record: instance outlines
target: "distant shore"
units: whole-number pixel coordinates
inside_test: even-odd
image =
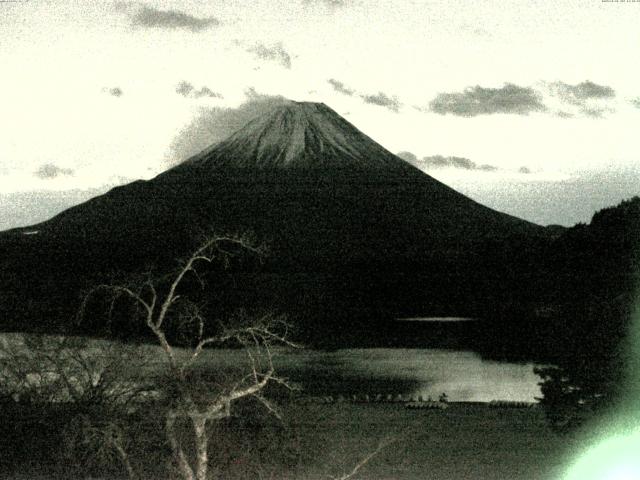
[[[416,317],[398,318],[394,319],[399,322],[460,322],[479,321],[479,318],[465,317],[445,316],[447,317]]]

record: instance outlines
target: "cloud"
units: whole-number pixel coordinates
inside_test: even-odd
[[[396,154],[400,158],[418,167],[427,170],[444,169],[451,168],[472,171],[492,172],[505,171],[495,166],[486,164],[478,164],[467,158],[454,156],[447,156],[437,155],[424,157],[420,160],[413,152],[403,151]],[[516,171],[520,174],[529,174],[533,173],[529,167],[522,166]]]
[[[605,114],[616,112],[613,108],[607,105],[608,101],[613,99],[616,95],[615,90],[611,87],[594,83],[590,81],[586,81],[573,85],[565,83],[560,81],[556,81],[547,85],[550,94],[559,99],[563,104],[575,107],[574,110],[577,114],[593,118],[602,118]],[[563,111],[563,115],[557,115],[565,118],[569,118],[575,115]]]
[[[486,182],[470,181],[463,179],[451,179],[449,185],[464,194],[490,207],[543,225],[558,224],[570,226],[578,222],[589,222],[594,212],[608,206],[618,204],[621,200],[630,198],[638,194],[638,178],[640,174],[640,165],[629,167],[613,166],[607,170],[577,172],[569,177],[561,180],[544,178],[532,172],[531,177],[539,177],[534,180],[527,177],[525,182],[522,177],[486,176]]]
[[[224,98],[222,94],[212,91],[208,86],[203,86],[198,90],[190,83],[185,81],[181,81],[176,87],[176,92],[184,97],[199,98],[205,97],[216,98]]]
[[[281,96],[266,95],[258,92],[253,88],[249,88],[245,93],[246,101],[236,108],[208,107],[201,108],[195,118],[183,129],[176,136],[172,141],[169,154],[166,160],[169,165],[177,164],[198,153],[210,146],[216,144],[225,139],[253,119],[271,110],[277,106],[289,103],[289,100]]]
[[[591,106],[585,106],[580,110],[585,116],[593,118],[603,118],[606,113],[613,113],[614,111],[613,109],[609,108]]]
[[[390,96],[385,93],[380,91],[376,94],[360,94],[354,89],[347,86],[342,82],[334,78],[331,78],[326,81],[332,86],[332,88],[336,91],[344,95],[353,96],[357,94],[365,103],[384,107],[396,113],[400,110],[402,104],[396,96]]]
[[[613,99],[617,94],[612,87],[597,84],[588,80],[574,85],[559,81],[550,83],[542,82],[542,90],[505,83],[501,88],[486,88],[478,85],[466,88],[461,92],[439,93],[429,104],[429,111],[443,115],[448,114],[465,117],[494,114],[510,114],[527,115],[533,112],[544,112],[560,118],[572,118],[579,115],[595,118],[599,118],[608,113],[613,113],[614,109],[602,103]],[[555,97],[559,103],[553,108],[548,108],[543,101],[543,95],[551,102],[551,97]]]
[[[181,81],[176,87],[176,93],[177,93],[185,97],[188,97],[190,93],[194,90],[194,86],[192,84],[185,81]]]
[[[246,51],[255,55],[256,57],[264,60],[276,62],[285,68],[290,69],[291,67],[291,56],[284,48],[281,43],[279,43],[269,46],[259,43],[252,46],[247,47]]]
[[[420,159],[414,154],[410,152],[405,151],[397,153],[397,156],[414,165],[426,169],[434,169],[451,168],[467,170],[472,170],[490,172],[498,171],[499,169],[494,166],[486,164],[478,164],[464,157],[435,155],[424,157]]]
[[[355,90],[349,88],[342,82],[332,78],[328,80],[328,83],[332,86],[334,90],[340,93],[348,96],[352,96],[355,94]]]
[[[397,97],[390,97],[383,92],[379,92],[376,94],[368,94],[360,95],[364,102],[370,104],[381,106],[386,108],[392,111],[397,113],[402,105],[399,101]]]
[[[640,108],[640,97],[636,98],[635,98],[630,101],[632,105],[636,107],[636,108]]]
[[[610,99],[616,96],[614,89],[608,86],[599,85],[590,81],[586,81],[572,85],[559,81],[550,84],[551,91],[565,102],[576,105],[582,105],[586,100],[593,99]]]
[[[342,82],[334,78],[327,79],[327,81],[335,91],[347,96],[353,96],[357,94],[365,103],[384,107],[392,111],[397,113],[402,106],[402,104],[396,96],[390,96],[383,92],[379,92],[376,94],[360,94],[354,89],[347,86]]]
[[[44,221],[73,206],[86,201],[93,197],[105,193],[107,188],[100,189],[58,191],[52,190],[42,190],[6,193],[0,191],[0,203],[3,209],[3,214],[0,218],[0,231],[12,228],[28,226]]]
[[[594,83],[590,81],[586,81],[581,83],[574,86],[573,88],[575,96],[579,98],[612,98],[616,95],[615,91],[612,87],[599,85]]]
[[[62,168],[52,163],[47,163],[42,165],[34,172],[34,176],[43,179],[52,179],[56,178],[60,176],[70,176],[74,174],[74,170],[66,168]]]
[[[145,28],[172,29],[185,29],[193,32],[197,32],[220,25],[220,21],[214,17],[197,17],[178,10],[162,10],[142,4],[138,4],[133,2],[118,2],[116,5],[116,10],[125,12],[130,16],[131,26]]]
[[[306,4],[323,4],[329,7],[334,8],[338,8],[346,6],[347,2],[347,0],[304,0],[305,5]]]
[[[510,114],[527,115],[532,112],[541,112],[546,111],[546,107],[542,102],[542,96],[531,87],[523,87],[506,82],[501,88],[487,88],[479,86],[469,87],[462,92],[446,93],[440,93],[429,103],[429,110],[442,115],[449,114],[465,117],[472,117],[480,115],[499,114]]]
[[[445,157],[440,155],[435,155],[433,156],[425,157],[419,162],[427,168],[454,168],[468,170],[477,170],[490,172],[499,170],[498,168],[492,165],[484,164],[479,165],[467,158],[454,156],[449,156]]]
[[[416,155],[411,152],[406,151],[402,151],[397,153],[396,156],[412,164],[417,165],[420,161],[417,157]]]
[[[422,163],[428,166],[436,168],[441,168],[450,167],[459,168],[467,170],[472,170],[476,169],[476,164],[472,161],[466,158],[462,157],[457,157],[453,156],[447,157],[437,155],[429,157],[425,157],[422,159]]]
[[[119,87],[102,87],[102,92],[115,97],[120,97],[124,94],[123,90]]]
[[[194,92],[194,96],[197,98],[206,97],[216,98],[220,98],[220,99],[224,98],[222,94],[213,91],[209,88],[205,86],[203,86],[198,90]]]

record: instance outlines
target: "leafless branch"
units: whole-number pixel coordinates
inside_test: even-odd
[[[262,395],[259,393],[257,393],[253,395],[256,399],[266,407],[269,412],[279,420],[283,420],[281,414],[274,404],[267,399]]]
[[[362,468],[366,466],[369,462],[383,450],[391,444],[398,440],[392,437],[390,438],[385,438],[378,444],[377,448],[366,455],[359,461],[356,464],[351,471],[341,476],[337,477],[329,477],[333,480],[348,480],[354,478]]]
[[[121,296],[130,299],[137,308],[146,325],[157,341],[168,361],[172,383],[176,388],[172,405],[166,414],[165,425],[166,435],[181,476],[186,480],[205,480],[208,466],[207,443],[207,422],[230,416],[232,403],[246,397],[254,397],[266,407],[268,411],[280,418],[278,411],[262,394],[265,387],[271,382],[290,387],[285,379],[276,376],[273,361],[272,345],[300,347],[288,338],[290,327],[282,316],[266,315],[256,318],[241,312],[232,319],[234,327],[230,328],[219,321],[219,331],[207,329],[202,307],[184,297],[183,283],[189,274],[204,288],[204,278],[197,269],[198,265],[219,262],[226,266],[235,254],[234,249],[244,252],[251,252],[261,257],[265,251],[264,246],[256,246],[250,237],[246,236],[213,236],[208,238],[169,275],[153,278],[149,275],[144,281],[131,285],[100,285],[84,298],[80,309],[79,320],[85,315],[92,293],[102,292],[110,295],[109,318],[113,315],[116,302]],[[247,357],[249,371],[234,383],[221,384],[217,394],[198,392],[198,385],[191,382],[194,364],[208,345],[223,345],[229,342],[241,346]],[[193,336],[193,347],[185,359],[177,353],[166,334],[166,324],[170,320]],[[175,432],[176,422],[180,419],[187,419],[192,425],[197,455],[195,464],[191,464]],[[102,377],[98,377],[96,388],[101,388]],[[127,402],[132,399],[122,392]]]

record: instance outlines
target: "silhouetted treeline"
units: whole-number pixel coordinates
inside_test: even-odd
[[[617,401],[625,382],[625,369],[629,362],[628,340],[630,333],[640,276],[640,197],[635,197],[614,207],[604,209],[596,213],[589,225],[576,225],[558,239],[549,260],[549,270],[553,272],[550,305],[554,305],[549,324],[541,343],[547,344],[545,359],[554,366],[541,370],[544,379],[542,390],[550,419],[559,429],[577,425],[590,415]]]

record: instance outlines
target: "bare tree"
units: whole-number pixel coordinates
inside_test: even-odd
[[[148,395],[154,392],[154,386],[137,375],[130,377],[126,372],[131,372],[134,364],[139,371],[145,368],[146,358],[144,349],[132,345],[75,337],[40,335],[13,334],[0,338],[0,396],[18,410],[20,422],[35,423],[56,417],[65,418],[60,429],[60,455],[66,462],[77,465],[77,457],[82,456],[83,467],[120,464],[132,479],[136,478],[126,447],[124,428],[129,413],[148,400]]]
[[[209,474],[209,428],[211,423],[230,417],[233,404],[243,398],[252,397],[258,400],[271,412],[279,415],[274,405],[264,397],[263,390],[272,382],[288,387],[286,380],[276,375],[272,357],[274,345],[297,346],[288,337],[288,326],[283,317],[270,314],[254,317],[244,314],[235,315],[232,322],[207,322],[202,307],[189,299],[183,288],[185,283],[194,279],[204,288],[203,274],[197,268],[217,261],[227,266],[231,257],[240,251],[262,255],[264,250],[245,237],[229,236],[209,237],[170,275],[159,278],[149,278],[134,285],[98,285],[85,297],[80,312],[80,318],[85,318],[90,300],[101,293],[106,293],[109,300],[109,310],[113,312],[116,302],[125,299],[134,305],[139,316],[159,345],[165,361],[170,387],[167,397],[169,404],[165,414],[165,434],[171,448],[179,476],[185,480],[205,480]],[[213,384],[200,382],[197,362],[206,346],[230,344],[241,347],[246,360],[244,370],[238,375]],[[167,333],[168,325],[176,325],[190,332],[192,339],[188,348],[178,348]],[[196,454],[191,456],[177,432],[178,422],[184,420],[190,424]]]
[[[124,411],[149,393],[153,387],[137,378],[131,379],[123,375],[124,367],[134,364],[143,369],[145,362],[144,352],[138,347],[111,342],[89,341],[84,338],[74,337],[13,334],[0,339],[0,395],[22,404],[41,405],[49,405],[104,406]]]

